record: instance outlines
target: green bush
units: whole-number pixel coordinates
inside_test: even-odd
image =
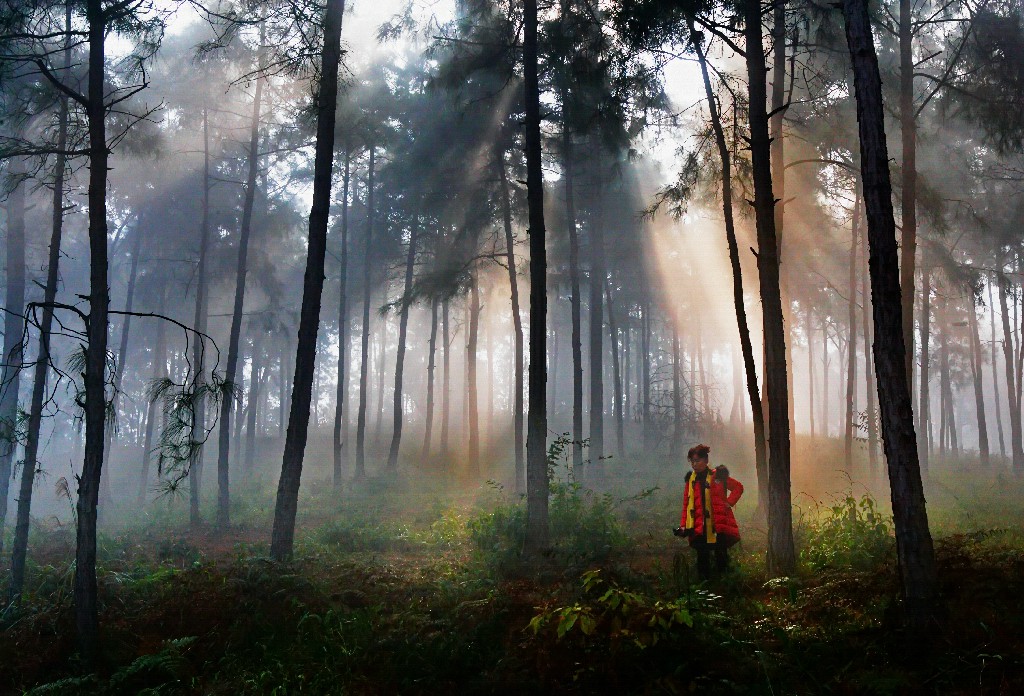
[[[858,570],[869,570],[890,559],[895,551],[895,544],[891,518],[880,513],[873,498],[865,493],[858,502],[851,494],[824,510],[825,515],[809,525],[806,532],[806,540],[801,553],[802,560],[815,572],[831,568],[844,568]]]

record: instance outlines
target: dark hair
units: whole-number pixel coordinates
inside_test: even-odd
[[[689,449],[687,456],[688,460],[698,459],[707,461],[711,448],[704,444],[699,444]]]

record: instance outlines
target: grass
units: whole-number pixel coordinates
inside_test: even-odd
[[[819,499],[803,496],[797,518],[800,565],[791,578],[769,579],[765,573],[763,540],[749,522],[750,506],[739,506],[746,539],[733,552],[734,572],[705,585],[694,581],[690,551],[669,533],[678,515],[678,474],[636,460],[618,462],[622,477],[597,494],[557,471],[551,497],[552,550],[539,566],[524,566],[520,556],[525,519],[523,501],[495,483],[467,492],[424,481],[373,482],[338,493],[323,486],[303,499],[295,562],[281,566],[266,559],[268,490],[250,489],[234,501],[237,524],[226,538],[188,528],[180,506],[155,509],[100,539],[101,624],[104,662],[86,676],[74,657],[68,529],[39,525],[35,530],[24,606],[0,618],[0,692],[43,694],[341,694],[428,693],[997,694],[1024,693],[1024,529],[1021,525],[1024,487],[1016,480],[950,470],[933,472],[929,497],[945,606],[941,624],[921,643],[902,632],[892,529],[886,504],[857,485]]]

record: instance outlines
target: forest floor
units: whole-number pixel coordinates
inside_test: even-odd
[[[235,525],[225,534],[187,527],[182,501],[165,504],[101,537],[99,553],[103,662],[86,675],[74,655],[71,589],[74,529],[40,521],[32,538],[30,574],[23,606],[0,617],[0,693],[62,694],[379,694],[407,693],[874,694],[1022,694],[1024,685],[1024,485],[1010,477],[950,472],[935,475],[940,494],[930,498],[944,605],[924,636],[903,631],[891,520],[869,493],[840,493],[798,512],[796,525],[800,564],[792,578],[768,579],[764,565],[764,534],[749,518],[755,497],[750,486],[742,545],[734,549],[732,572],[705,584],[695,581],[690,551],[669,533],[678,518],[679,486],[597,494],[575,484],[553,483],[551,515],[553,545],[549,557],[525,567],[519,557],[526,516],[521,501],[495,484],[455,492],[442,485],[378,480],[337,493],[325,484],[302,501],[294,563],[280,566],[266,559],[271,490],[239,496],[233,507]]]

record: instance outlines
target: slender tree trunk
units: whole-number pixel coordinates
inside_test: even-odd
[[[66,161],[63,151],[66,147],[69,116],[69,103],[67,95],[61,95],[58,116],[58,134],[51,214],[51,233],[42,319],[40,325],[39,351],[33,369],[33,388],[16,518],[11,567],[10,602],[16,606],[20,603],[25,574],[32,496],[36,473],[42,417],[50,359],[50,345],[54,303],[56,296],[59,273],[60,250],[63,230],[63,213]],[[70,35],[65,41],[64,60],[64,75],[71,69]],[[3,489],[1,506],[5,514],[0,518],[0,552],[3,544],[3,521],[6,516],[7,491]],[[72,7],[69,1],[65,7],[65,31],[71,33]],[[9,217],[8,230],[8,242],[13,236]],[[8,477],[0,464],[0,476]],[[5,360],[10,354],[5,348],[4,354]],[[5,312],[5,322],[10,314]],[[8,382],[4,374],[4,386]]]
[[[614,387],[613,405],[616,427],[616,453],[620,458],[624,458],[624,426],[623,387],[622,374],[620,368],[619,345],[619,333],[616,323],[610,283],[606,279],[605,284],[605,302],[608,308],[609,342],[611,350]]]
[[[399,329],[394,380],[393,427],[392,440],[390,446],[387,467],[392,473],[397,471],[404,417],[403,406],[403,388],[404,366],[408,328],[408,318],[413,279],[417,240],[419,232],[419,221],[418,216],[413,222],[407,254],[403,293],[400,303]]]
[[[247,270],[247,258],[250,239],[252,214],[256,195],[256,179],[259,165],[258,156],[260,117],[264,84],[263,29],[261,25],[259,68],[256,81],[250,132],[246,189],[239,238],[239,245],[236,270],[236,281],[226,367],[226,378],[234,385],[238,380],[238,357]],[[220,424],[218,446],[218,466],[217,527],[223,531],[230,524],[230,494],[229,483],[230,427],[235,398],[227,397],[221,400]]]
[[[367,415],[370,321],[371,286],[373,255],[372,243],[374,216],[374,186],[375,146],[371,145],[370,150],[367,183],[367,219],[364,249],[362,333],[361,342],[360,391],[357,421],[357,445],[355,475],[358,480],[366,477],[365,462],[365,451],[366,419]]]
[[[427,384],[426,409],[426,418],[424,438],[421,454],[421,459],[425,461],[430,457],[434,411],[434,400],[435,364],[438,321],[438,308],[439,300],[435,297],[431,303],[431,325],[428,349]]]
[[[903,306],[897,260],[896,235],[885,135],[881,83],[866,0],[844,0],[843,9],[846,22],[846,33],[853,65],[860,142],[862,178],[867,221],[872,300],[875,332],[874,351],[884,446],[888,466],[899,563],[905,604],[912,627],[923,629],[937,607],[938,589],[933,547],[929,529],[914,430],[910,385],[906,366]],[[912,296],[914,287],[910,285],[906,292]]]
[[[443,349],[442,366],[442,411],[440,445],[442,457],[447,458],[449,454],[450,401],[451,392],[450,383],[450,357],[449,314],[449,300],[445,298],[442,302],[442,344]]]
[[[877,398],[877,387],[873,362],[872,351],[869,347],[872,343],[871,336],[869,291],[868,286],[867,250],[864,244],[865,251],[862,255],[861,293],[862,299],[862,332],[864,337],[865,351],[865,363],[866,401],[868,428],[868,453],[870,470],[873,477],[878,473],[878,451]]]
[[[313,202],[310,214],[307,262],[304,277],[291,408],[276,503],[270,556],[279,562],[289,560],[292,554],[295,520],[305,444],[307,436],[323,284],[332,183],[339,64],[341,54],[340,37],[345,0],[328,0],[324,17],[324,40],[319,88],[317,94],[317,127],[314,170]]]
[[[968,321],[971,334],[971,362],[976,408],[980,458],[982,466],[987,468],[990,464],[989,443],[983,385],[983,356],[979,332],[973,287],[968,289]]]
[[[333,434],[333,482],[336,489],[342,485],[343,446],[348,430],[344,427],[347,414],[348,376],[348,285],[347,281],[348,271],[348,226],[349,190],[351,170],[351,149],[346,145],[344,164],[342,206],[341,209],[341,253],[340,257],[338,321],[339,333],[339,352],[337,372],[336,407]]]
[[[375,411],[376,415],[375,419],[373,443],[376,450],[379,446],[382,430],[384,394],[385,389],[384,382],[386,368],[385,361],[389,325],[386,314],[381,316],[381,329],[376,337],[376,342],[379,349],[375,374],[377,379],[376,394],[377,403]],[[385,305],[389,302],[390,290],[390,282],[386,281],[382,292],[381,305]]]
[[[650,346],[651,334],[650,299],[645,288],[644,302],[640,340],[641,348],[638,358],[638,366],[641,371],[641,393],[638,397],[641,407],[644,448],[649,450],[652,445],[652,430],[650,402],[651,380],[651,350]]]
[[[672,382],[673,413],[674,423],[672,437],[669,452],[670,459],[675,460],[678,456],[683,439],[682,397],[680,387],[680,374],[681,368],[680,361],[679,336],[677,323],[673,317],[672,324],[672,343],[673,359]],[[691,383],[691,395],[694,387]]]
[[[857,314],[856,309],[857,283],[856,272],[858,265],[859,213],[860,194],[859,188],[856,193],[853,213],[849,268],[848,301],[848,316],[849,338],[847,361],[846,407],[844,449],[844,458],[846,471],[849,475],[853,470],[853,444],[856,414],[855,404],[857,381]]]
[[[810,436],[812,440],[815,438],[815,391],[814,387],[815,377],[815,369],[813,345],[814,341],[812,334],[812,311],[809,304],[806,313],[806,318],[805,322],[808,347],[808,385],[809,405],[808,416],[809,414]]]
[[[142,467],[137,498],[137,504],[140,508],[146,504],[147,483],[150,479],[150,469],[153,450],[153,442],[155,425],[158,414],[159,399],[151,399],[148,404],[147,411],[147,418]],[[158,321],[157,332],[153,360],[153,379],[158,382],[167,378],[167,356],[166,325],[165,321]],[[164,313],[165,301],[165,293],[161,295],[160,313]]]
[[[939,451],[941,456],[945,456],[947,447],[949,430],[947,426],[949,422],[949,410],[952,405],[949,396],[951,392],[949,386],[948,333],[948,323],[949,319],[944,298],[939,304],[938,320],[940,324],[939,337],[940,409],[939,424],[940,440]],[[922,468],[923,472],[927,474],[927,468]]]
[[[535,555],[548,546],[548,486],[546,452],[547,418],[546,408],[547,274],[540,130],[540,100],[537,47],[538,17],[537,0],[525,0],[523,54],[524,70],[525,124],[524,140],[527,164],[527,194],[530,243],[530,343],[528,432],[527,437],[527,515],[526,552]]]
[[[246,425],[246,447],[244,465],[244,470],[251,475],[255,462],[256,432],[256,422],[263,378],[267,370],[264,363],[263,344],[263,332],[260,328],[256,330],[254,339],[250,372],[250,382],[247,402]]]
[[[906,352],[905,359],[908,385],[912,385],[914,358],[914,289],[917,241],[916,204],[917,175],[916,166],[916,122],[914,98],[913,21],[913,4],[911,0],[900,0],[899,13],[900,91],[900,117],[903,161],[902,174],[902,196],[901,267],[900,284],[903,291],[903,319],[902,330]]]
[[[603,309],[603,294],[606,281],[606,270],[601,199],[603,192],[601,171],[602,163],[602,151],[599,145],[594,148],[594,160],[597,171],[595,186],[596,192],[590,232],[591,268],[589,290],[589,344],[588,348],[590,375],[589,392],[590,460],[598,469],[604,456],[604,414]]]
[[[481,308],[479,293],[479,271],[474,269],[470,289],[469,326],[467,341],[467,387],[466,391],[468,415],[468,474],[474,478],[480,476],[479,447],[480,438],[479,431],[478,383],[478,350],[479,328]]]
[[[97,506],[104,456],[104,430],[106,409],[105,382],[108,328],[109,292],[107,247],[106,190],[109,152],[106,141],[104,92],[106,20],[102,0],[87,0],[86,9],[89,48],[87,104],[86,108],[89,136],[89,186],[88,191],[90,270],[90,289],[85,372],[85,423],[86,427],[84,461],[78,487],[76,548],[74,589],[75,619],[79,652],[86,664],[93,664],[98,650],[98,608],[96,566],[96,536]]]
[[[996,312],[992,289],[993,282],[991,278],[987,282],[989,305],[991,315],[990,326],[990,343],[994,402],[1001,458],[1005,459],[1006,453],[1002,415],[1002,410],[1000,405],[1001,397],[999,391],[999,383],[997,366],[996,335]]]
[[[566,215],[566,227],[569,237],[570,305],[572,328],[571,342],[572,346],[573,393],[572,434],[573,470],[579,473],[583,464],[582,442],[583,438],[583,379],[581,333],[581,304],[579,260],[579,246],[574,196],[573,150],[570,131],[563,117],[562,130],[562,141]],[[563,92],[563,105],[565,97]]]
[[[1015,382],[1015,375],[1013,353],[1013,342],[1009,320],[1009,313],[1007,305],[1007,289],[1008,281],[1001,271],[998,275],[999,293],[999,299],[1002,315],[1003,337],[1003,349],[1005,364],[1005,374],[1007,386],[1007,396],[1009,411],[1011,448],[1013,466],[1014,470],[1020,470],[1024,465],[1024,450],[1021,439],[1021,414]]]
[[[20,387],[20,376],[24,357],[25,311],[25,212],[27,183],[18,181],[9,196],[7,208],[6,279],[6,292],[4,302],[4,328],[2,381],[0,385],[0,551],[2,553],[13,461],[18,446],[17,435],[18,403]],[[11,177],[17,180],[25,176],[25,169],[21,159],[15,159],[11,167]]]
[[[823,319],[822,323],[823,357],[822,355],[823,373],[822,398],[822,419],[823,437],[828,438],[830,434],[829,421],[829,400],[830,394],[829,381],[829,369],[830,365],[829,354],[828,328],[827,321]]]
[[[766,77],[760,4],[757,0],[748,0],[744,3],[747,71],[748,78],[750,143],[758,249],[757,256],[765,342],[765,390],[768,397],[768,464],[768,530],[769,534],[768,565],[770,573],[788,575],[795,569],[796,558],[793,537],[790,480],[790,435],[786,340],[780,286],[780,263],[774,213],[775,202],[770,159],[771,140],[769,136],[766,106]]]
[[[501,200],[506,249],[506,262],[509,277],[514,336],[513,433],[515,456],[515,492],[522,494],[525,490],[524,433],[524,335],[521,314],[513,231],[509,188],[503,152],[496,152],[496,163],[501,183]]]

